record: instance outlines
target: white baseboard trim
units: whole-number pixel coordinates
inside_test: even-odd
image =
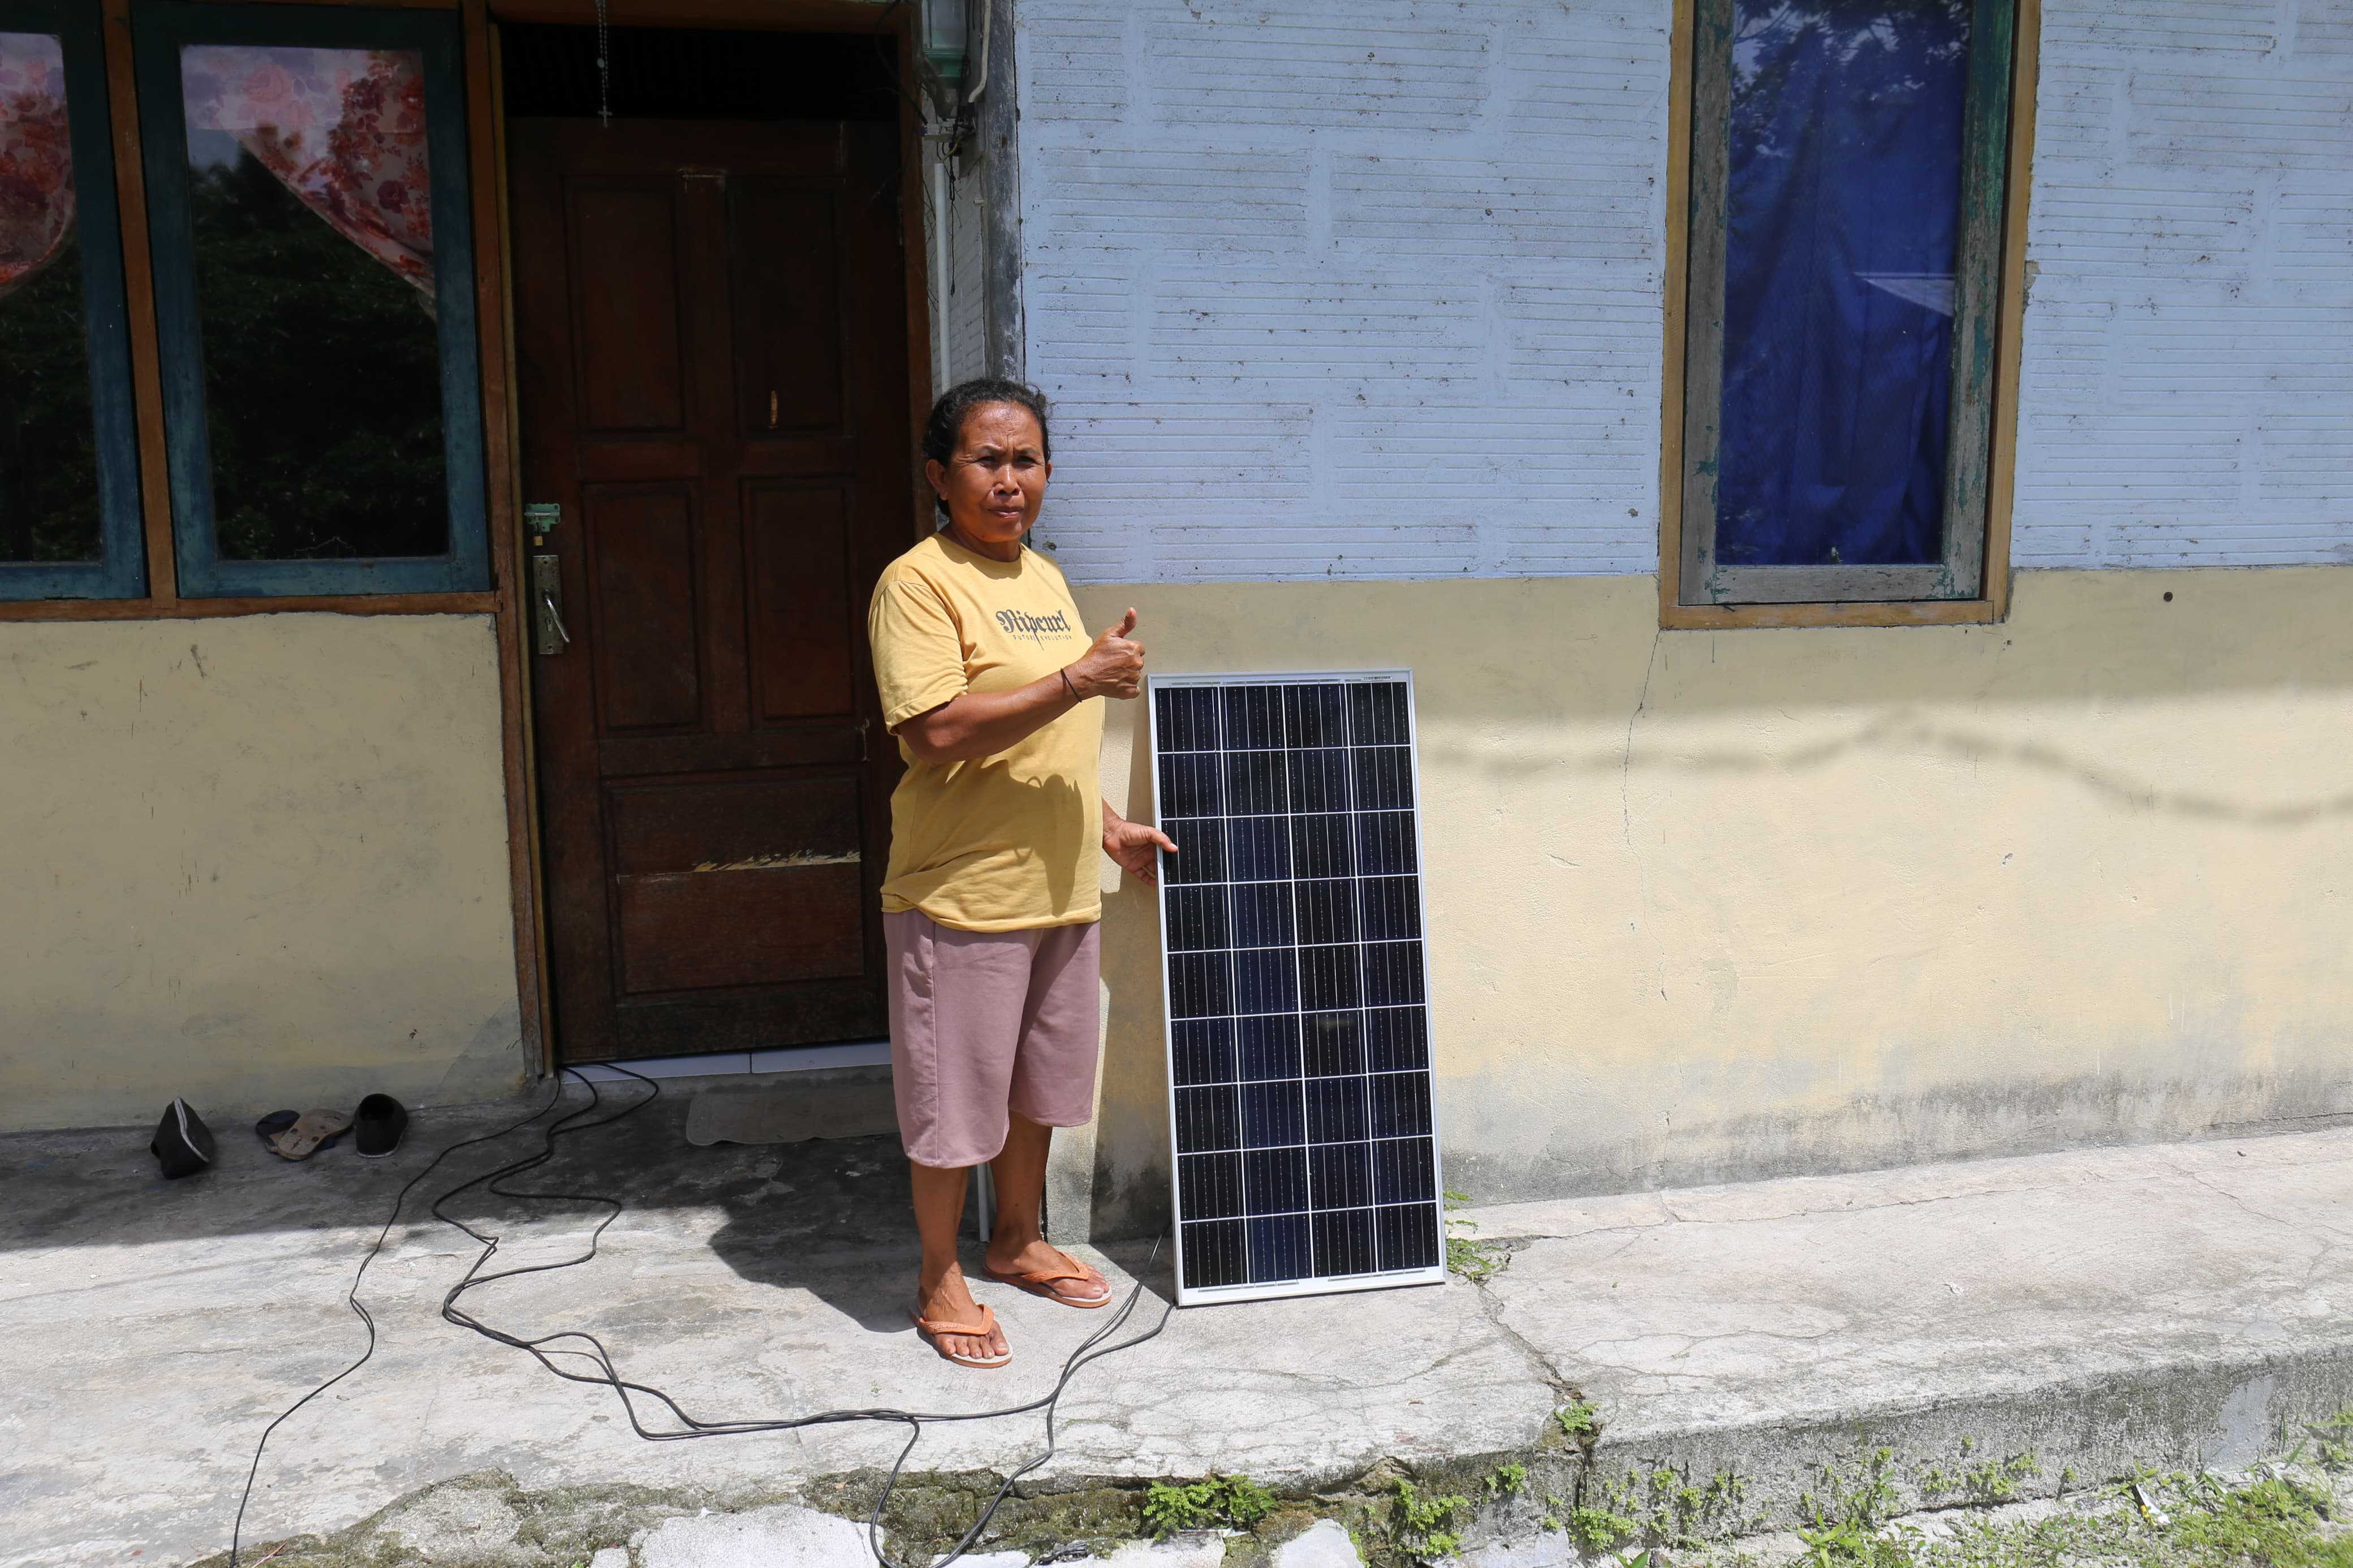
[[[604,1064],[575,1064],[568,1069],[596,1082],[628,1082],[630,1074],[659,1079],[792,1072],[884,1065],[891,1061],[888,1040],[747,1052],[725,1052],[669,1058],[633,1059],[617,1063],[627,1073]]]

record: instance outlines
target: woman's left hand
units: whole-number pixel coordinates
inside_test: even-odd
[[[1122,868],[1148,886],[1157,885],[1156,849],[1176,854],[1178,847],[1158,829],[1120,817],[1107,811],[1103,835],[1103,849]]]

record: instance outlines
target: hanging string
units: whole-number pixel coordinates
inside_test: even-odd
[[[611,122],[610,88],[609,31],[607,0],[596,0],[596,62],[599,77],[599,120],[603,128],[609,130]]]

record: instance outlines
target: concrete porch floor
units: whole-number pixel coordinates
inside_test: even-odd
[[[1562,1538],[1538,1530],[1543,1495],[1642,1501],[1642,1477],[1742,1478],[1741,1499],[1692,1523],[1712,1531],[1783,1526],[1823,1470],[1883,1447],[1909,1505],[1946,1503],[1935,1472],[2031,1454],[2019,1493],[2156,1466],[2239,1466],[2353,1400],[2353,1129],[1470,1210],[1482,1237],[1506,1246],[1509,1265],[1482,1282],[1176,1312],[1158,1340],[1084,1367],[1062,1401],[1059,1454],[1032,1482],[1071,1499],[1070,1531],[1113,1531],[1145,1479],[1242,1473],[1333,1513],[1402,1472],[1461,1491],[1498,1461],[1528,1464],[1527,1494],[1483,1508],[1462,1533],[1472,1563],[1567,1562]],[[142,1130],[18,1136],[0,1142],[0,1566],[179,1565],[223,1552],[254,1441],[273,1415],[356,1355],[364,1334],[342,1296],[400,1187],[449,1142],[515,1121],[526,1105],[427,1112],[396,1158],[364,1163],[346,1146],[290,1166],[225,1125],[218,1169],[179,1184],[158,1180]],[[524,1188],[610,1193],[627,1203],[593,1263],[474,1292],[469,1309],[512,1333],[596,1332],[630,1379],[660,1386],[705,1420],[882,1405],[943,1412],[1037,1399],[1100,1319],[984,1283],[1018,1358],[995,1374],[953,1369],[923,1348],[904,1320],[913,1266],[902,1162],[892,1139],[700,1149],[681,1139],[687,1096],[675,1086],[642,1115],[568,1139]],[[452,1477],[503,1472],[481,1497],[533,1498],[534,1531],[438,1536],[431,1563],[626,1568],[649,1521],[804,1503],[860,1516],[904,1429],[858,1426],[657,1444],[637,1437],[611,1391],[568,1383],[438,1316],[476,1245],[423,1211],[440,1191],[537,1147],[537,1127],[452,1157],[414,1196],[364,1287],[380,1334],[373,1362],[278,1430],[246,1523],[249,1563],[287,1536],[325,1537]],[[929,1428],[908,1465],[934,1511],[1037,1452],[1044,1433],[1035,1415]],[[496,1268],[575,1257],[599,1213],[588,1205],[526,1205],[475,1192],[453,1212],[504,1239]],[[1134,1329],[1159,1320],[1171,1283],[1147,1242],[1089,1252],[1120,1287],[1143,1279]],[[1581,1400],[1597,1411],[1599,1436],[1564,1437],[1553,1412]],[[427,1561],[293,1550],[283,1563]]]

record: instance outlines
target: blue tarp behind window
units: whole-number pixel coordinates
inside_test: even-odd
[[[1939,561],[1949,397],[1950,341],[1969,14],[1964,0],[1816,1],[1736,0],[1731,107],[1717,559],[1726,565],[1919,563]]]

